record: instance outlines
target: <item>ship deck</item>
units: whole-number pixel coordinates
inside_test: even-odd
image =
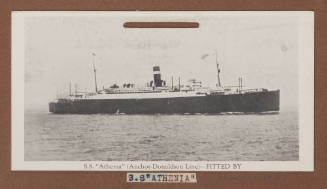
[[[143,99],[162,98],[167,98],[186,97],[190,97],[203,96],[207,95],[203,93],[201,94],[197,93],[192,91],[193,92],[166,92],[146,93],[137,93],[109,94],[99,94],[91,96],[86,96],[82,98],[84,99]],[[73,98],[71,99],[81,99],[80,97],[78,98],[71,97]]]

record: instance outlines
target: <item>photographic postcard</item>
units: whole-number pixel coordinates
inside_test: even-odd
[[[314,91],[314,12],[304,11],[243,11],[133,12],[79,11],[75,12],[47,11],[37,12],[13,11],[12,16],[12,170],[75,170],[98,171],[281,171],[313,171]]]

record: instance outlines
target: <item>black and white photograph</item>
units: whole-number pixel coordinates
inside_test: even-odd
[[[259,12],[108,12],[18,12],[13,12],[12,101],[12,148],[14,169],[31,170],[46,169],[83,170],[83,162],[98,162],[120,164],[120,170],[128,169],[126,162],[151,162],[151,170],[162,165],[162,170],[172,170],[180,165],[179,170],[184,170],[193,163],[197,170],[210,171],[207,162],[243,162],[240,170],[313,170],[313,13],[308,11],[278,12],[271,11]],[[134,27],[131,22],[142,24],[153,23],[160,26],[146,27]],[[174,27],[160,27],[165,22],[174,22]],[[73,162],[81,164],[70,168],[65,162]],[[188,22],[191,27],[177,27]]]

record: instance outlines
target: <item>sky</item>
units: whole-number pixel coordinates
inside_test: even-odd
[[[29,16],[25,18],[25,107],[48,107],[48,102],[63,94],[68,94],[70,82],[77,85],[79,91],[94,91],[94,79],[92,65],[93,58],[92,53],[96,54],[95,61],[99,88],[108,87],[113,84],[132,83],[141,86],[152,80],[152,67],[156,65],[160,66],[163,79],[170,83],[171,77],[175,78],[175,84],[180,76],[182,84],[193,77],[201,81],[207,86],[214,87],[217,82],[217,72],[215,62],[215,51],[217,51],[221,70],[221,81],[223,86],[238,85],[238,77],[243,77],[243,85],[247,88],[281,89],[281,108],[297,107],[298,93],[298,20],[296,16],[288,14],[231,14],[213,13],[207,14],[202,12],[174,13],[119,13],[115,12],[102,14],[88,13],[75,15],[71,14],[59,14]],[[195,21],[200,23],[200,28],[154,29],[146,29],[124,28],[123,23],[128,21]]]

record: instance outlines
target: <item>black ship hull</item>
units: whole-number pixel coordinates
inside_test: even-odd
[[[132,114],[153,114],[157,113],[168,114],[179,113],[183,114],[188,113],[192,114],[199,113],[211,113],[234,112],[256,112],[279,111],[279,90],[274,91],[269,91],[238,94],[213,95],[186,97],[164,98],[131,99],[78,99],[60,102],[49,102],[49,111],[53,113],[58,113],[65,114],[69,113],[78,114],[93,114],[102,113],[115,114],[119,113]]]

